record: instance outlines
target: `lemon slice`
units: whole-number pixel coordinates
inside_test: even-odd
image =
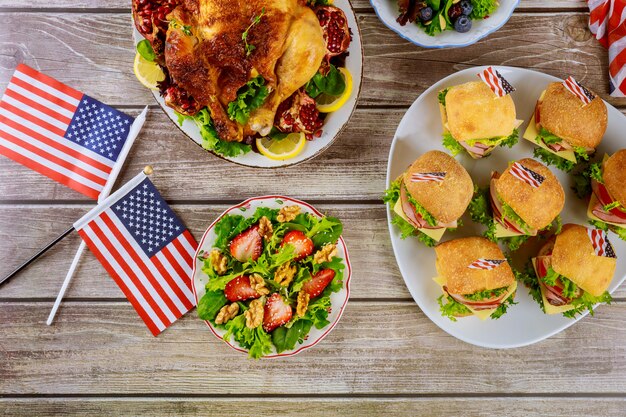
[[[331,96],[323,94],[316,98],[317,104],[317,109],[319,112],[326,113],[334,112],[343,106],[347,101],[351,94],[353,87],[353,81],[350,72],[344,67],[337,68],[344,77],[345,85],[345,91],[339,96]]]
[[[165,80],[165,75],[157,63],[148,61],[142,57],[139,53],[137,53],[134,60],[134,65],[133,67],[135,75],[140,82],[146,87],[158,91],[157,82]]]
[[[293,158],[299,154],[304,148],[306,141],[305,133],[300,132],[298,133],[292,133],[281,140],[275,140],[269,137],[256,138],[256,144],[258,149],[261,154],[273,160],[285,160]]]

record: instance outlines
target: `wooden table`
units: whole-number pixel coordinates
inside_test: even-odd
[[[384,207],[381,202],[388,151],[397,124],[412,101],[431,84],[455,71],[476,65],[497,64],[533,68],[562,78],[570,74],[607,98],[607,54],[586,28],[585,2],[574,0],[523,0],[511,20],[496,33],[468,48],[449,50],[426,50],[407,43],[381,24],[366,0],[354,0],[365,47],[365,76],[359,106],[346,131],[323,156],[296,168],[263,171],[240,167],[203,152],[170,123],[132,73],[133,50],[129,0],[2,0],[0,8],[0,93],[20,61],[134,115],[148,102],[153,109],[122,173],[121,181],[127,181],[149,162],[155,169],[154,181],[197,238],[223,208],[254,195],[276,193],[302,198],[343,220],[354,267],[351,302],[337,328],[318,346],[290,359],[251,361],[213,337],[193,311],[155,339],[91,253],[85,255],[55,324],[49,328],[44,323],[80,240],[74,233],[0,290],[0,414],[44,415],[56,412],[85,415],[272,415],[410,416],[522,416],[569,415],[626,416],[626,287],[617,291],[615,305],[599,307],[596,315],[543,342],[528,347],[509,350],[483,350],[450,337],[431,322],[413,302],[398,271],[389,240]],[[94,204],[79,194],[0,156],[0,277],[66,228]],[[625,110],[626,101],[608,100]]]

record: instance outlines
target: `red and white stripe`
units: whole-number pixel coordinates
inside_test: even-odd
[[[191,287],[192,264],[197,245],[192,236],[187,230],[158,253],[151,257],[146,256],[134,239],[118,219],[112,210],[108,208],[78,231],[80,235],[122,290],[152,333],[156,336],[194,306],[194,298]]]
[[[590,103],[593,99],[588,96],[578,82],[571,76],[564,80],[562,84],[566,87],[566,89],[579,98],[585,105]]]
[[[503,97],[507,94],[501,81],[493,67],[489,67],[477,74],[480,79],[487,84],[494,93],[499,97]]]
[[[429,173],[415,173],[411,175],[410,182],[435,182],[440,183],[444,181],[446,173],[442,172],[431,172]]]
[[[479,258],[470,264],[468,268],[472,269],[485,270],[490,270],[494,269],[506,261],[507,260],[499,260]]]
[[[524,182],[534,188],[538,188],[542,183],[534,176],[532,174],[529,169],[525,167],[518,162],[516,162],[511,165],[509,172],[516,178]]]
[[[0,153],[28,167],[92,198],[96,199],[103,188],[113,167],[114,162],[63,137],[82,98],[83,94],[50,77],[40,73],[20,63],[10,81],[0,104]]]
[[[598,229],[593,229],[587,228],[587,233],[591,241],[595,254],[598,256],[615,257],[615,254],[611,245],[608,239],[607,233],[605,231]]]
[[[587,0],[590,12],[589,21],[589,28],[602,45],[608,48],[609,62],[609,75],[611,86],[611,96],[618,97],[626,97],[626,1],[620,0]]]

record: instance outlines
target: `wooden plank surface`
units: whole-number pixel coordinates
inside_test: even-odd
[[[353,302],[349,304],[340,322],[324,341],[297,356],[283,359],[252,361],[214,337],[202,322],[191,312],[156,338],[152,337],[131,306],[125,302],[67,302],[54,327],[44,325],[51,303],[1,302],[0,341],[0,392],[4,394],[89,394],[102,395],[164,393],[173,395],[234,394],[239,395],[270,394],[285,395],[326,394],[330,395],[409,394],[514,394],[518,393],[617,394],[626,392],[626,327],[624,323],[626,303],[600,307],[594,318],[585,318],[572,327],[542,342],[522,348],[506,350],[484,349],[467,344],[444,333],[411,302]]]
[[[427,49],[419,48],[402,39],[382,24],[374,14],[361,14],[358,18],[365,48],[365,71],[359,105],[409,106],[416,96],[441,78],[459,70],[478,65],[497,64],[531,68],[561,77],[571,75],[607,99],[608,89],[607,52],[590,34],[586,28],[587,17],[586,13],[561,13],[518,13],[502,28],[482,41],[465,48],[455,49],[452,55],[448,49]],[[0,13],[0,24],[4,28],[0,35],[0,43],[3,49],[3,64],[0,68],[0,91],[3,91],[16,65],[20,62],[24,62],[111,105],[142,105],[154,102],[147,90],[137,82],[132,71],[133,49],[130,15],[123,13],[91,13],[87,14],[54,12],[50,13]],[[623,100],[610,99],[615,103],[626,103]]]
[[[324,212],[341,218],[345,228],[344,238],[349,249],[353,266],[351,298],[399,298],[408,299],[410,296],[399,273],[392,250],[387,229],[386,213],[382,205],[376,207],[361,205],[338,206],[323,204],[317,207]],[[0,210],[0,277],[8,273],[23,259],[64,230],[88,210],[89,206],[3,206]],[[79,237],[75,233],[69,236],[25,271],[1,288],[0,299],[55,298],[71,262],[73,253],[79,244]],[[123,294],[91,253],[86,253],[80,265],[77,276],[68,294],[71,298],[122,298]],[[198,241],[206,229],[218,215],[229,206],[223,205],[172,205]]]
[[[418,417],[446,417],[464,415],[487,417],[547,417],[546,410],[553,410],[554,415],[597,417],[623,417],[623,412],[626,407],[626,400],[618,398],[546,398],[540,397],[518,398],[496,397],[468,398],[358,398],[354,399],[338,398],[315,398],[305,397],[276,399],[272,398],[231,398],[227,399],[178,399],[174,398],[112,399],[0,399],[0,409],[4,409],[7,415],[34,415],[41,417],[62,415],[67,416],[121,416],[149,415],[154,417],[165,416],[193,416],[224,415],[232,417],[248,417],[253,409],[255,417],[273,417],[278,414],[296,417],[308,417],[315,413],[328,417],[377,417],[387,415],[396,415]]]

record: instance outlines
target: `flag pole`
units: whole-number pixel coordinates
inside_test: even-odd
[[[148,109],[147,105],[142,112],[135,120],[132,125],[127,139],[110,174],[104,187],[98,197],[98,204],[108,197],[125,161],[128,154],[145,121]],[[85,243],[81,238],[81,242],[68,271],[46,322],[49,327],[52,324],[64,295],[72,280],[81,257],[86,247]],[[152,168],[148,166],[143,170],[147,175],[146,170],[150,169],[150,173]]]

